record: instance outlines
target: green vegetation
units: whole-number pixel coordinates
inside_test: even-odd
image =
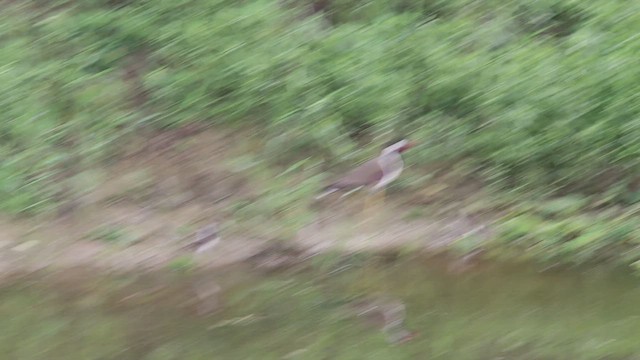
[[[251,129],[263,140],[264,159],[289,170],[311,158],[336,163],[360,156],[354,145],[394,132],[409,133],[424,144],[411,157],[418,173],[422,167],[465,165],[462,176],[504,193],[515,192],[519,199],[548,199],[560,196],[585,199],[581,207],[596,211],[616,206],[632,206],[640,200],[637,175],[640,168],[640,91],[638,57],[640,50],[640,3],[623,0],[515,0],[509,1],[443,0],[320,0],[310,1],[146,0],[38,1],[4,1],[0,15],[0,53],[1,129],[0,210],[12,214],[49,212],[101,181],[93,167],[117,156],[122,144],[139,132],[197,123]],[[505,241],[548,248],[555,253],[578,253],[581,260],[595,250],[635,248],[637,227],[618,214],[634,215],[633,210],[593,215],[600,219],[594,223],[574,213],[547,214],[549,209],[512,218],[505,225]],[[308,194],[308,186],[287,198],[273,196],[243,208],[249,217],[267,201],[285,201]],[[409,184],[417,190],[425,180]],[[626,260],[640,259],[639,253]]]
[[[195,266],[194,262],[192,258],[186,256],[182,256],[171,261],[168,265],[169,269],[173,271],[181,273],[185,273],[190,271],[193,270],[194,266]]]
[[[134,235],[128,232],[123,228],[116,225],[103,225],[93,230],[88,234],[88,239],[96,241],[101,241],[106,243],[122,245],[131,245],[142,240],[137,238]]]
[[[569,214],[563,214],[559,211],[548,212],[552,210],[560,210],[560,199],[537,206],[528,207],[522,211],[515,211],[503,219],[498,228],[499,236],[495,242],[501,250],[514,249],[513,256],[555,262],[569,262],[579,264],[585,262],[599,261],[618,262],[624,265],[637,261],[640,257],[640,234],[637,223],[638,208],[632,208],[624,212],[614,210],[590,212],[576,212]],[[571,204],[566,200],[566,206]]]

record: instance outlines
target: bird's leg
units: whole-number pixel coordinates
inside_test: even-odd
[[[385,202],[386,194],[385,188],[383,188],[378,191],[378,199],[377,204],[379,207],[378,211],[379,210],[383,210]]]
[[[362,189],[359,195],[363,197],[361,204],[362,204],[362,210],[360,214],[360,225],[365,225],[365,228],[372,231],[375,230],[375,226],[376,220],[381,209],[381,206],[384,201],[384,192],[380,193],[379,194],[380,190],[376,189]],[[371,224],[374,227],[370,227]]]
[[[365,198],[363,212],[364,217],[363,221],[369,223],[375,220],[376,216],[381,209],[381,201],[384,202],[384,193],[379,190],[374,191],[368,191],[364,193]]]
[[[360,223],[363,224],[367,222],[370,217],[371,213],[372,201],[372,193],[368,191],[362,191],[362,204],[361,219]]]
[[[371,194],[372,200],[372,210],[373,214],[376,214],[380,212],[384,208],[385,196],[385,192],[384,188],[375,191]]]

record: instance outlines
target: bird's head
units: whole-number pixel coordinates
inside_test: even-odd
[[[382,152],[385,153],[390,153],[395,152],[402,153],[415,146],[415,145],[416,144],[411,141],[404,138],[400,138],[389,142],[385,144],[385,146]]]

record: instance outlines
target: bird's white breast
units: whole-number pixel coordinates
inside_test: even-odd
[[[403,170],[404,164],[402,158],[400,154],[395,152],[384,154],[378,158],[378,163],[382,171],[383,175],[379,182],[371,189],[375,191],[380,189],[386,186],[390,183],[395,180],[399,177]]]

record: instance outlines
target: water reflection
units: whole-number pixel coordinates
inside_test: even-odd
[[[458,273],[432,259],[415,259],[410,261],[381,262],[346,260],[330,268],[317,266],[298,271],[263,274],[241,268],[215,273],[199,273],[189,276],[171,273],[95,278],[87,270],[51,275],[33,275],[5,284],[0,290],[0,351],[8,359],[391,359],[632,359],[640,356],[639,288],[635,278],[598,271],[541,273],[521,266],[484,266]],[[399,343],[415,331],[421,334],[408,342]]]

